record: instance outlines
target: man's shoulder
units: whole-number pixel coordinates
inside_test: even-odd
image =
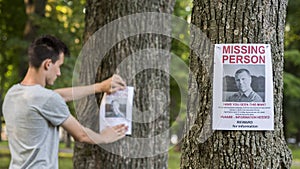
[[[11,97],[26,96],[27,99],[40,99],[45,98],[54,97],[56,98],[60,96],[57,93],[50,89],[48,89],[39,85],[35,85],[29,86],[19,84],[15,84],[9,89],[6,95],[6,97]]]
[[[257,93],[254,91],[252,91],[250,95],[250,97],[252,100],[253,101],[258,102],[262,102],[263,100],[261,96]]]
[[[227,101],[236,101],[238,97],[239,98],[240,97],[240,93],[238,92],[235,93],[231,95],[227,98]]]
[[[37,90],[41,91],[50,92],[54,90],[51,90],[41,86],[42,85],[23,85],[19,83],[17,83],[10,87],[8,91],[22,90],[26,91],[27,90],[31,91],[29,90]]]

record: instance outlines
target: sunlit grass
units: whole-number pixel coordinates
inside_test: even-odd
[[[293,164],[291,168],[292,169],[300,169],[300,147],[296,146],[289,146],[290,150],[291,148],[293,159]]]
[[[5,141],[1,142],[0,143],[0,169],[7,169],[9,165],[10,159],[10,152],[7,147],[7,142]],[[73,169],[73,164],[72,160],[73,154],[68,152],[60,152],[59,155],[59,168],[64,169]],[[180,157],[181,153],[177,151],[174,150],[174,148],[170,150],[169,151],[169,156],[168,165],[168,169],[180,169]],[[293,160],[293,164],[291,168],[292,169],[300,169],[300,147],[292,146],[290,146],[291,150],[292,150]],[[59,146],[65,149],[65,146],[63,144]]]
[[[0,148],[0,169],[7,169],[9,165],[10,159],[10,151],[6,148],[8,145],[6,141],[2,141],[4,142],[0,142],[0,147],[4,147],[5,148]],[[59,168],[64,169],[71,169],[73,168],[73,164],[72,159],[73,155],[72,153],[60,152],[59,155]],[[180,152],[174,151],[174,149],[171,149],[169,152],[169,159],[168,163],[169,169],[179,169],[180,167]],[[61,143],[60,148],[61,149],[65,148],[65,145]],[[72,146],[73,148],[73,143]]]
[[[180,169],[180,152],[174,150],[174,149],[173,147],[170,151],[169,149],[169,153],[168,168],[171,169]]]

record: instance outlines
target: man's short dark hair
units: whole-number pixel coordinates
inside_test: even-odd
[[[251,75],[249,71],[249,70],[243,68],[238,70],[237,70],[235,74],[235,75],[239,74],[243,72],[246,72],[251,78]]]
[[[54,63],[59,59],[59,55],[60,53],[64,53],[65,57],[66,56],[70,55],[68,47],[59,39],[51,35],[44,35],[35,39],[31,44],[28,49],[29,63],[29,65],[35,67],[35,68],[39,68],[44,60],[49,59]]]

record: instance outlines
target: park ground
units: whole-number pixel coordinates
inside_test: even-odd
[[[72,163],[73,149],[71,148],[65,148],[65,144],[60,144],[59,155],[59,168],[66,169],[72,169]],[[7,141],[4,141],[0,142],[0,169],[7,169],[9,165],[10,158],[10,154]],[[172,148],[169,152],[169,169],[179,169],[180,161],[180,152],[174,151]]]
[[[73,145],[72,143],[71,148],[66,148],[65,144],[61,142],[59,149],[59,168],[68,169],[73,169],[72,156],[73,158]],[[4,141],[0,141],[0,169],[7,169],[9,165],[10,159],[10,152],[8,147],[8,143],[6,137],[4,133],[1,133],[2,137],[3,139],[4,137]],[[175,147],[169,150],[169,152],[168,169],[180,169],[180,155],[181,155],[180,151],[176,150],[175,151]],[[289,146],[292,151],[293,159],[293,163],[291,169],[300,169],[300,146],[294,145],[290,145],[292,146]]]
[[[71,148],[65,148],[65,144],[60,144],[59,159],[59,168],[68,169],[72,169],[72,163],[73,149]],[[7,141],[4,141],[0,142],[0,169],[7,169],[9,164],[10,158],[10,154]],[[169,156],[168,167],[170,169],[179,169],[180,167],[180,152],[176,151],[172,148],[169,152]],[[291,149],[293,154],[293,162],[292,169],[300,169],[300,147],[296,146],[290,146]]]

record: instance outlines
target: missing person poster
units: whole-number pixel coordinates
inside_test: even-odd
[[[134,88],[130,86],[127,86],[125,90],[120,90],[112,94],[108,95],[105,93],[102,99],[100,108],[99,117],[99,125],[100,131],[109,126],[114,126],[120,124],[124,124],[128,126],[128,130],[125,135],[131,135],[132,129],[132,112],[133,104]]]
[[[216,44],[214,52],[214,67],[213,90],[213,130],[274,130],[273,96],[273,86],[271,52],[271,46],[268,44]]]

